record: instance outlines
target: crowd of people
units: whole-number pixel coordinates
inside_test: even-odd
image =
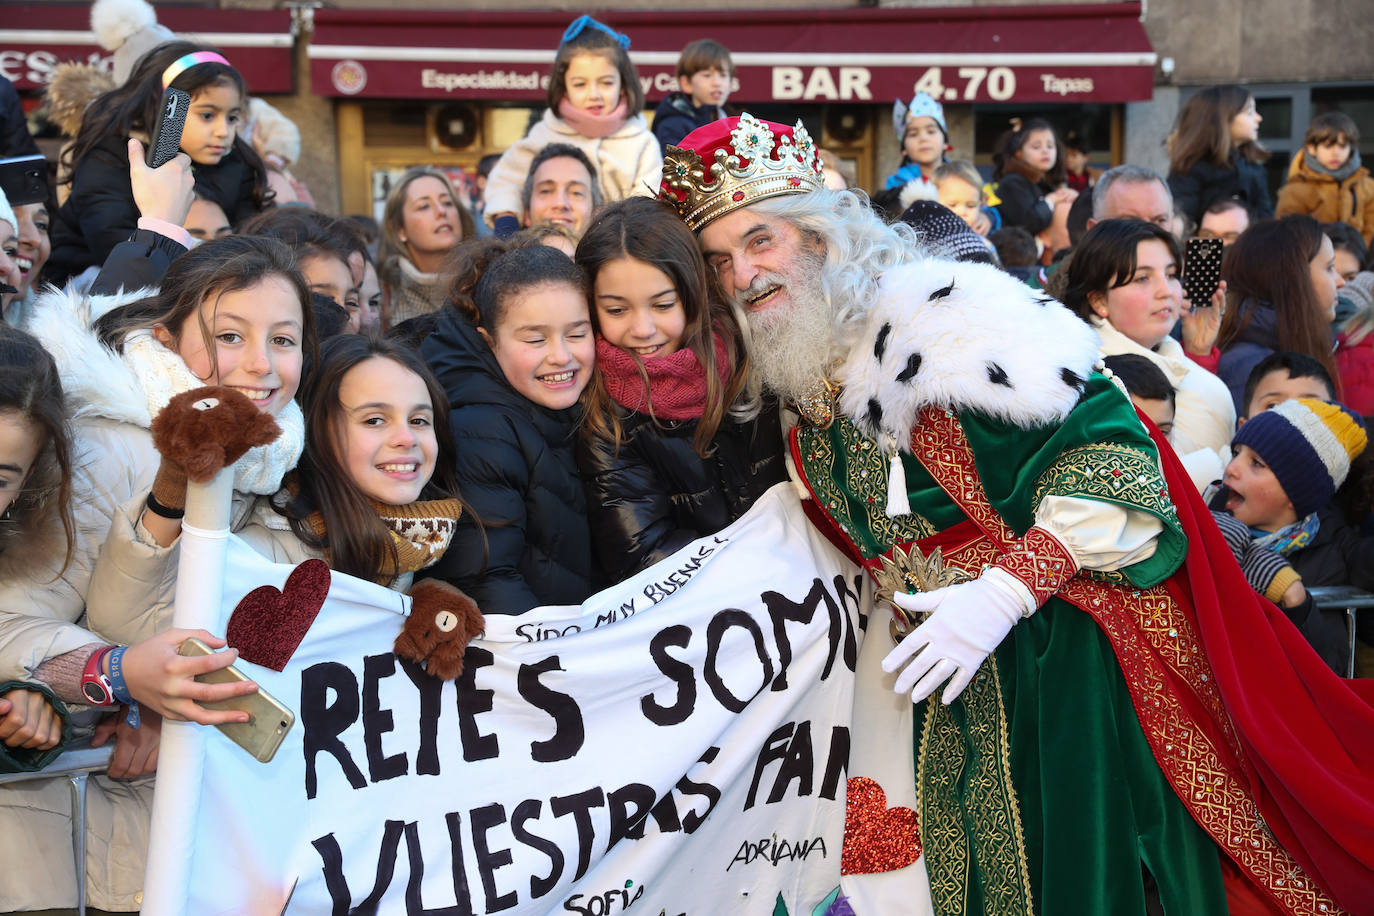
[[[1025,813],[1036,911],[1224,912],[1236,868],[1218,865],[1218,838],[1181,797],[1153,734],[1129,713],[1141,700],[1071,579],[1122,599],[1175,579],[1206,538],[1221,537],[1241,587],[1276,604],[1331,670],[1310,695],[1336,692],[1351,672],[1374,677],[1374,632],[1349,640],[1344,615],[1313,600],[1313,587],[1374,588],[1374,474],[1364,419],[1374,414],[1374,182],[1360,162],[1356,123],[1340,111],[1318,115],[1272,204],[1253,95],[1239,87],[1206,88],[1186,101],[1169,140],[1169,175],[1128,164],[1092,170],[1084,145],[1042,120],[1015,121],[1000,142],[990,178],[952,152],[942,105],[923,93],[894,107],[903,165],[868,197],[824,159],[804,131],[756,120],[730,107],[731,52],[713,40],[690,43],[650,126],[626,36],[586,15],[571,23],[555,53],[545,113],[525,137],[484,168],[481,202],[470,211],[444,170],[420,165],[393,182],[379,221],[321,213],[289,171],[300,142],[217,49],[175,38],[153,46],[86,109],[62,154],[55,200],[0,209],[0,772],[43,767],[81,734],[116,747],[108,773],[93,780],[86,885],[100,910],[137,911],[161,719],[221,724],[247,716],[201,705],[253,689],[194,680],[235,661],[235,649],[186,659],[176,649],[190,635],[223,649],[220,635],[171,627],[178,552],[193,438],[219,437],[234,478],[231,530],[279,563],[321,558],[338,570],[461,612],[467,639],[481,633],[483,616],[577,603],[741,518],[767,489],[792,479],[834,541],[867,567],[897,546],[923,545],[992,507],[982,534],[1001,557],[945,589],[891,599],[911,630],[888,660],[898,687],[954,734],[977,740],[966,720],[997,688],[973,674],[991,655],[1017,722],[1008,779]],[[7,863],[0,912],[71,907],[70,805],[55,780],[0,789],[0,848]],[[1302,839],[1325,829],[1288,813],[1276,842],[1341,905],[1355,909],[1374,869],[1354,848],[1335,866]],[[164,89],[191,96],[178,157],[154,170],[144,163]],[[1185,239],[1221,239],[1221,283],[1206,302],[1184,298]],[[962,442],[976,468],[977,494],[955,497],[920,452]],[[1146,483],[1131,492],[1098,490],[1074,462],[1085,453]],[[209,428],[186,406],[209,396],[236,420]],[[1263,727],[1236,713],[1198,726],[1218,735]],[[1083,787],[1082,770],[1122,772],[1123,786]],[[435,676],[455,677],[463,661],[417,655]],[[793,177],[784,187],[756,168],[765,159]],[[1079,717],[1081,729],[1051,729],[1055,715]],[[1248,789],[1268,818],[1267,791]],[[932,407],[958,411],[945,428]]]

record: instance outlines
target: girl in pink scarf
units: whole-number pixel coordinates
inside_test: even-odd
[[[663,559],[696,538],[715,533],[740,517],[767,488],[786,478],[776,406],[762,412],[744,396],[747,366],[738,325],[730,312],[716,299],[694,236],[670,208],[650,198],[632,198],[607,208],[588,230],[575,253],[591,284],[593,324],[597,333],[597,369],[583,399],[586,410],[577,460],[588,491],[588,512],[596,556],[608,578],[617,581]]]

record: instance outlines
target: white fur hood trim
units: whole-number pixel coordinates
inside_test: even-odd
[[[84,296],[71,288],[60,290],[49,286],[37,300],[28,329],[55,359],[67,401],[67,412],[72,419],[107,418],[148,428],[152,422],[145,387],[119,355],[100,343],[92,326],[93,322],[114,308],[141,300],[157,293],[152,289],[109,296]]]
[[[1024,428],[1063,421],[1078,402],[1087,379],[1100,359],[1097,333],[1060,303],[990,265],[930,259],[886,271],[881,280],[879,297],[839,372],[841,410],[869,435],[907,450],[920,408],[927,406],[977,410]]]
[[[938,190],[934,182],[923,178],[909,180],[902,188],[899,195],[901,212],[905,212],[910,206],[919,200],[938,201]]]

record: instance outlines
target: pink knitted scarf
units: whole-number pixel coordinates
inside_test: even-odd
[[[608,393],[622,408],[641,413],[652,413],[655,418],[673,420],[699,419],[704,413],[706,392],[705,371],[692,350],[685,347],[665,356],[641,360],[598,336],[597,343],[597,368],[601,373]],[[716,367],[722,388],[727,384],[729,376],[728,353],[723,339],[717,333],[714,337]],[[645,374],[649,380],[646,391]]]
[[[582,136],[593,139],[605,138],[619,130],[628,118],[627,104],[622,94],[619,104],[609,113],[601,114],[593,114],[575,107],[565,98],[559,102],[557,115]]]

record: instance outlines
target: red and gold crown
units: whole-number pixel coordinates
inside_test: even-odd
[[[722,119],[693,131],[676,146],[667,147],[659,198],[675,206],[682,219],[694,231],[726,213],[770,197],[821,190],[824,185],[821,162],[815,144],[799,120],[794,128],[756,119],[746,113],[737,118]]]

